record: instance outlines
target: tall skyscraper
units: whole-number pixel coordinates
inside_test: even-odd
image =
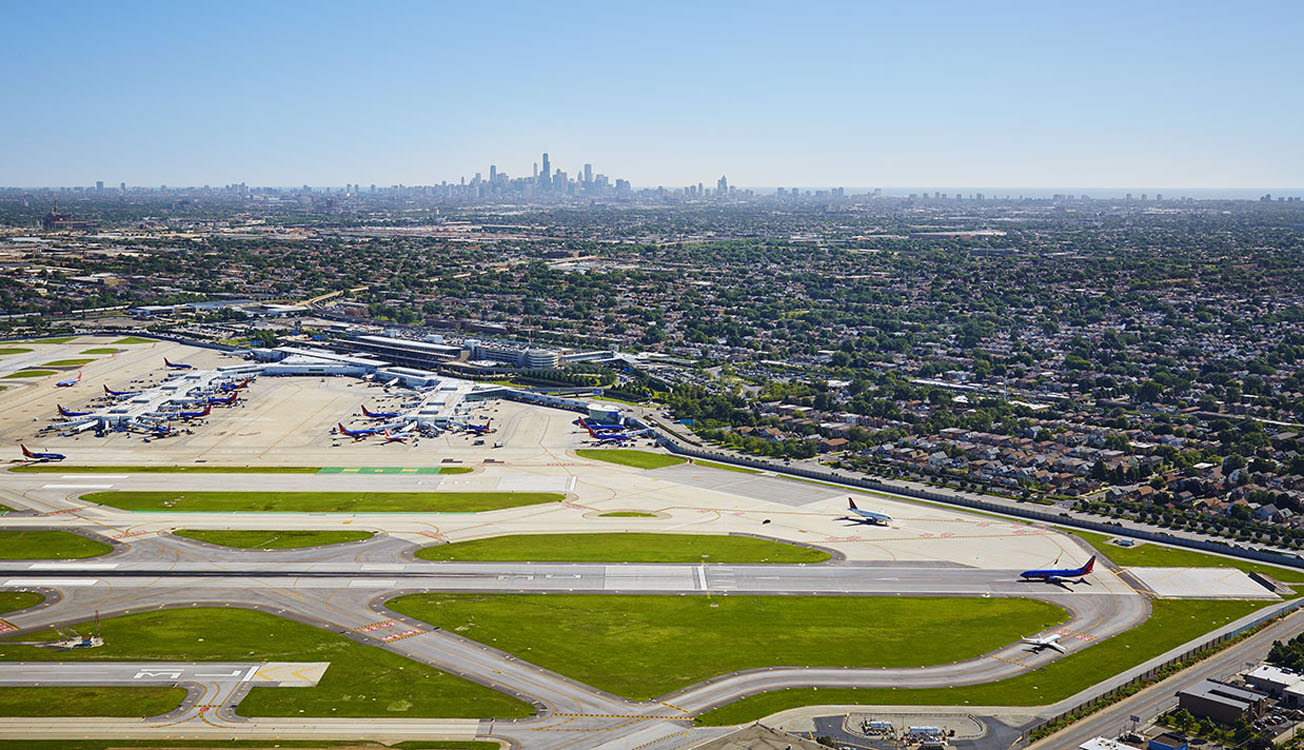
[[[542,187],[549,187],[551,184],[551,173],[549,155],[545,152],[542,156],[542,168],[539,177],[539,182]]]
[[[495,184],[497,175],[496,165],[491,164],[489,171],[489,180],[491,184]]]
[[[104,182],[101,180],[95,183],[97,192],[103,192],[104,186]]]
[[[717,191],[722,194],[727,193],[728,191],[728,185],[726,177],[722,176],[717,183]]]
[[[585,163],[584,166],[584,182],[587,186],[592,183],[592,167],[591,163]]]

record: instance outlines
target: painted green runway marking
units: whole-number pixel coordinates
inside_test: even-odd
[[[323,474],[355,473],[360,474],[437,474],[441,472],[441,467],[323,467],[316,473]]]

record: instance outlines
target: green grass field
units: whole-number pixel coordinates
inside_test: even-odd
[[[81,352],[82,354],[103,355],[110,355],[118,353],[124,350],[108,347],[97,347],[84,350]]]
[[[473,741],[406,741],[391,745],[384,745],[363,741],[335,741],[325,740],[295,741],[277,740],[269,744],[268,740],[234,740],[230,741],[210,740],[85,740],[0,740],[0,750],[120,750],[125,748],[193,750],[210,750],[244,748],[248,750],[268,750],[272,748],[295,748],[303,750],[500,750],[500,745],[495,742]]]
[[[143,717],[158,715],[175,709],[186,696],[186,689],[159,686],[145,687],[124,686],[102,687],[35,687],[7,686],[0,688],[0,716],[26,716],[73,717],[88,716]],[[32,747],[28,744],[21,747]]]
[[[653,513],[634,511],[613,511],[599,514],[599,517],[613,517],[636,518],[654,518],[658,515]]]
[[[16,591],[2,591],[0,595],[0,614],[21,610],[41,603],[45,597],[39,593]]]
[[[767,540],[740,536],[634,533],[577,533],[568,534],[511,535],[426,547],[415,553],[421,559],[471,561],[658,562],[674,563],[693,562],[760,563],[815,563],[827,561],[831,555],[821,550]]]
[[[56,373],[52,370],[30,369],[28,370],[23,370],[2,376],[9,379],[44,377]]]
[[[22,343],[39,344],[62,344],[67,343],[77,338],[77,336],[66,336],[62,337],[52,337],[25,341]]]
[[[286,466],[253,466],[199,465],[108,465],[104,466],[49,464],[31,464],[12,468],[8,471],[40,473],[222,473],[317,473],[322,467]]]
[[[316,688],[255,687],[237,710],[245,716],[342,717],[523,717],[532,714],[533,707],[490,689],[373,646],[359,644],[338,634],[261,612],[230,608],[189,608],[137,613],[104,619],[100,626],[106,645],[92,650],[57,651],[0,642],[0,659],[11,661],[111,661],[115,660],[244,661],[330,661],[330,666]],[[74,702],[63,698],[65,688],[48,688],[46,703],[27,704],[14,697],[14,705],[6,705],[5,692],[0,691],[0,714],[14,714],[16,706],[40,716]],[[139,700],[117,687],[95,711],[119,709],[140,716]],[[58,638],[53,631],[22,635],[23,642]],[[171,709],[182,699],[179,691],[170,705],[153,705],[150,714]],[[95,625],[84,623],[64,631],[88,632]],[[84,716],[87,707],[77,706]]]
[[[1073,529],[1067,530],[1085,540],[1116,564],[1123,567],[1231,567],[1247,572],[1261,572],[1281,581],[1291,583],[1304,582],[1304,569],[1293,569],[1237,558],[1220,556],[1187,549],[1171,547],[1145,542],[1132,547],[1123,547],[1109,542],[1111,536]]]
[[[600,688],[638,700],[648,699],[711,677],[742,669],[772,666],[922,666],[972,658],[1068,619],[1064,610],[1044,602],[1022,599],[868,597],[591,595],[587,594],[433,594],[406,595],[389,601],[389,608],[509,652],[530,662]],[[961,621],[964,637],[955,637]]]
[[[12,511],[13,509],[0,503],[0,514]]]
[[[894,705],[965,705],[1033,706],[1054,703],[1098,682],[1105,676],[1119,673],[1246,615],[1263,606],[1263,602],[1183,600],[1154,600],[1152,616],[1141,625],[1102,642],[1054,661],[1042,668],[1008,679],[979,685],[924,689],[791,689],[758,694],[704,713],[697,717],[698,724],[720,726],[750,722],[783,710],[808,705],[837,704]]]
[[[679,457],[632,449],[577,449],[576,454],[581,457],[643,469],[654,469],[683,463],[687,460]]]
[[[0,530],[0,559],[22,560],[33,559],[76,559],[93,557],[107,553],[113,550],[111,545],[68,532],[56,530],[26,529],[16,530]]]
[[[73,358],[71,359],[64,359],[47,362],[42,364],[41,367],[72,367],[81,366],[95,361],[95,358]]]
[[[763,472],[759,470],[733,465],[700,459],[691,459],[693,465],[746,474],[762,474]]]
[[[130,336],[110,342],[115,345],[126,345],[152,343],[156,343],[154,340],[135,336]]]
[[[19,347],[6,347],[4,348],[0,348],[0,356],[17,354],[28,353],[32,351],[32,349]]]
[[[139,492],[109,491],[86,494],[81,498],[85,501],[135,511],[216,512],[336,512],[359,513],[408,512],[436,513],[441,512],[477,512],[559,501],[565,497],[560,493],[528,492],[438,492],[416,493],[298,492]]]
[[[258,549],[279,549],[296,548],[361,541],[375,536],[372,532],[364,531],[331,530],[327,531],[292,530],[173,530],[175,535],[204,542],[228,547]]]

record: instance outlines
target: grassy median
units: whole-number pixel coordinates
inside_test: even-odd
[[[692,465],[740,473],[758,475],[763,473],[762,471],[755,469],[729,464],[699,459],[691,459]]]
[[[44,601],[44,596],[34,592],[12,591],[0,591],[0,614],[21,610],[38,604]]]
[[[698,715],[697,722],[702,725],[723,726],[754,721],[779,711],[807,705],[855,704],[870,705],[957,705],[1038,706],[1060,701],[1110,676],[1117,674],[1244,616],[1265,605],[1261,602],[1184,600],[1154,600],[1152,616],[1142,624],[1109,639],[1056,660],[1043,667],[1009,679],[976,685],[945,688],[793,689],[774,691],[752,696]],[[964,621],[961,632],[967,639],[970,625]]]
[[[684,596],[577,594],[428,594],[401,596],[390,601],[389,608],[512,653],[525,660],[602,689],[641,701],[736,670],[774,666],[882,667],[931,665],[972,658],[1018,640],[1021,634],[1039,631],[1067,620],[1067,612],[1044,602],[1026,599],[766,596]]]
[[[415,554],[421,559],[447,561],[534,561],[641,563],[695,563],[699,562],[736,563],[819,563],[830,559],[829,553],[817,549],[757,538],[736,536],[646,533],[575,533],[563,534],[511,535],[425,547]]]
[[[138,613],[104,619],[100,626],[106,645],[96,649],[57,651],[0,642],[0,659],[11,661],[112,661],[116,660],[239,661],[328,661],[331,665],[315,688],[255,687],[236,710],[245,716],[511,718],[531,716],[532,707],[498,692],[376,647],[360,644],[338,634],[261,612],[231,608],[189,608]],[[27,715],[47,715],[72,701],[76,688],[46,688],[46,704],[26,704],[18,694],[10,700],[0,688],[0,715],[28,709]],[[121,713],[104,715],[142,715],[136,698],[116,687]],[[59,635],[52,631],[22,635],[23,642],[56,639]],[[151,705],[150,714],[168,711],[180,703],[182,691],[171,705]],[[94,709],[100,713],[115,709],[115,700],[110,695]],[[89,632],[95,624],[87,622],[63,631]]]
[[[9,379],[36,378],[55,374],[54,370],[30,369],[16,372],[5,375],[2,377]]]
[[[501,750],[498,742],[476,741],[406,741],[391,745],[380,744],[362,740],[356,741],[311,740],[295,741],[277,740],[271,743],[267,740],[125,740],[84,739],[80,740],[0,740],[0,750],[120,750],[124,748],[192,750],[227,749],[268,750],[272,748],[296,748],[304,750]]]
[[[603,461],[641,469],[654,469],[684,463],[686,459],[674,456],[632,449],[621,449],[617,448],[605,449],[577,449],[576,454],[581,457]]]
[[[375,536],[370,531],[330,530],[183,530],[173,530],[174,535],[221,546],[251,549],[280,549],[297,548],[362,541]]]
[[[0,530],[0,559],[15,560],[64,559],[76,559],[94,557],[108,553],[113,549],[111,545],[66,531],[35,529]]]
[[[109,491],[86,494],[81,498],[88,502],[134,511],[209,512],[301,512],[377,513],[394,512],[423,513],[452,512],[478,512],[560,501],[565,497],[560,493],[528,492],[443,492],[409,493],[393,492],[379,493],[357,492],[237,492],[207,491],[203,492]]]

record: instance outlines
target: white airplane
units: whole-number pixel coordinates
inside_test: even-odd
[[[877,525],[887,525],[893,520],[892,517],[886,514],[862,509],[858,508],[851,497],[849,499],[848,516],[843,517],[848,520]]]
[[[1062,635],[1058,633],[1040,637],[1021,637],[1021,642],[1031,645],[1034,652],[1044,648],[1049,648],[1061,653],[1065,653],[1065,649],[1057,643]]]

